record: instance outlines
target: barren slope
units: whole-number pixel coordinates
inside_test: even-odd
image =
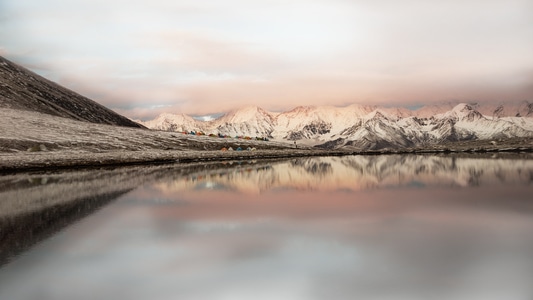
[[[91,100],[40,76],[0,56],[0,109],[5,108],[17,109],[40,112],[47,114],[69,118],[76,120],[97,123],[141,128],[143,126],[136,123]]]

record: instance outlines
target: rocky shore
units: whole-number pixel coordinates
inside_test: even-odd
[[[298,149],[286,149],[249,151],[189,150],[185,151],[177,150],[124,151],[115,151],[95,153],[60,151],[55,152],[15,153],[0,153],[0,172],[5,173],[49,169],[65,169],[88,168],[111,166],[142,165],[188,163],[197,163],[215,161],[233,161],[290,158],[297,157],[324,156],[365,155],[404,154],[415,154],[438,155],[484,156],[493,158],[513,156],[523,158],[533,158],[533,146],[525,144],[519,145],[489,145],[478,145],[474,147],[459,146],[455,148],[445,146],[429,148],[395,149],[388,149],[369,151],[332,150]]]

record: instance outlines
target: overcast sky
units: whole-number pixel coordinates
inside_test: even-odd
[[[245,105],[257,105],[272,111],[289,109],[299,105],[346,105],[350,103],[411,106],[446,101],[502,101],[533,100],[533,0],[452,0],[442,1],[420,0],[265,0],[261,1],[243,0],[0,0],[0,54],[53,80],[132,118],[151,118],[163,111],[201,115],[222,112]]]

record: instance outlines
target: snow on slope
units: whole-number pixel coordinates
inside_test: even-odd
[[[166,131],[187,132],[199,130],[203,130],[205,128],[205,124],[201,121],[197,121],[191,117],[184,114],[176,114],[164,113],[160,115],[155,119],[146,122],[142,122],[143,125],[151,129]]]
[[[527,129],[529,124],[533,123],[524,118],[522,121],[525,126],[521,126],[512,121],[522,118],[516,117],[509,117],[508,120],[496,118],[491,118],[484,116],[476,110],[471,105],[463,104],[459,104],[450,111],[440,115],[435,116],[436,119],[452,120],[455,128],[458,140],[465,139],[497,139],[509,137],[531,136],[532,132]]]
[[[298,107],[290,111],[279,114],[276,120],[277,124],[274,137],[291,140],[311,139],[326,140],[332,138],[348,127],[353,125],[354,121],[367,115],[377,108],[372,106],[353,105],[345,107],[322,106],[318,107],[312,106]]]
[[[420,118],[429,118],[438,114],[442,114],[452,109],[456,106],[456,104],[448,103],[444,103],[446,104],[434,105],[427,105],[420,108],[412,112],[412,115],[417,117]]]
[[[533,118],[533,104],[527,101],[523,101],[519,103],[500,103],[496,104],[476,105],[476,109],[481,113],[487,116],[495,118],[512,117],[526,117]]]
[[[250,106],[242,109],[233,111],[215,120],[210,122],[210,126],[216,130],[209,130],[210,132],[215,131],[218,133],[233,136],[242,136],[240,135],[255,137],[270,137],[274,129],[273,128],[275,121],[274,115],[256,106]]]
[[[325,148],[349,147],[359,149],[401,148],[457,141],[472,140],[502,139],[513,137],[533,137],[533,118],[527,117],[533,114],[533,104],[525,102],[518,105],[512,105],[508,108],[492,108],[484,109],[493,115],[482,114],[478,110],[480,105],[463,103],[453,106],[448,103],[440,106],[434,105],[412,111],[402,108],[387,108],[374,106],[352,105],[344,107],[322,106],[302,106],[278,114],[270,113],[258,107],[249,107],[231,112],[211,122],[197,121],[182,115],[173,119],[166,115],[144,124],[150,128],[173,131],[179,129],[193,126],[207,133],[217,133],[231,135],[259,136],[314,145],[320,145]],[[518,111],[525,117],[508,116]]]

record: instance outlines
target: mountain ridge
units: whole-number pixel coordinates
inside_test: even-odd
[[[202,131],[208,133],[231,135],[256,136],[266,137],[286,141],[295,141],[327,149],[347,148],[365,150],[377,150],[387,148],[397,148],[420,147],[446,142],[500,139],[519,137],[533,137],[533,103],[524,101],[514,104],[484,105],[476,103],[448,103],[426,106],[413,111],[400,107],[387,107],[353,104],[345,107],[325,106],[299,106],[285,112],[273,113],[256,106],[249,106],[239,110],[235,110],[212,121],[204,121],[194,120],[185,124],[158,124],[154,125],[153,121],[143,122],[148,128],[169,131]]]
[[[145,127],[117,113],[94,101],[75,92],[49,80],[1,56],[0,57],[0,108],[14,109],[39,112],[42,113],[71,119],[79,121],[129,127],[143,128]]]

